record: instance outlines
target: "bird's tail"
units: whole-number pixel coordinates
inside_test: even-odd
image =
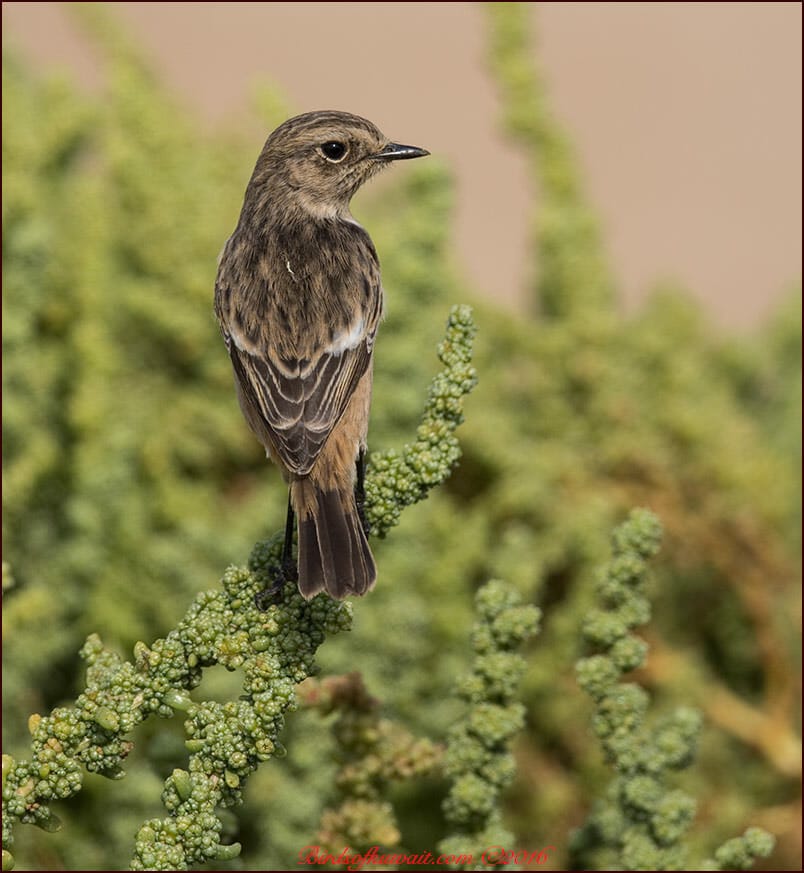
[[[323,590],[335,599],[342,599],[350,595],[363,595],[372,588],[376,580],[376,565],[359,517],[353,492],[336,490],[325,491],[316,489],[313,501],[305,501],[309,509],[300,513],[298,532],[298,584],[301,593],[307,600]]]

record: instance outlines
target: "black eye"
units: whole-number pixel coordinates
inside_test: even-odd
[[[347,150],[346,144],[338,141],[328,141],[321,146],[321,150],[325,157],[330,160],[337,161],[343,158]]]

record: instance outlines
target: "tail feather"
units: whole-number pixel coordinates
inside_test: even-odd
[[[342,599],[350,595],[362,595],[372,588],[376,580],[376,566],[358,515],[353,495],[334,490],[326,492],[317,491],[315,510],[299,520],[298,560],[299,588],[303,596],[308,599],[323,590],[335,599]]]

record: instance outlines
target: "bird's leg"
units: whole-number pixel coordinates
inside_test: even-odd
[[[280,599],[285,585],[288,581],[296,581],[298,577],[298,572],[293,556],[293,538],[295,523],[295,517],[289,494],[287,510],[285,533],[281,558],[281,564],[272,584],[255,595],[255,601],[258,608],[262,611],[266,611],[270,605],[277,603]]]
[[[293,557],[293,539],[295,524],[294,511],[289,494],[287,510],[285,533],[282,554],[281,574],[282,578],[282,585],[286,581],[297,581],[298,574],[296,563]]]
[[[368,538],[370,531],[370,525],[365,513],[365,478],[366,462],[365,449],[361,448],[357,456],[356,465],[355,499],[358,516],[364,533]]]

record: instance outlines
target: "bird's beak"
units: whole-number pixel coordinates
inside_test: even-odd
[[[377,160],[387,161],[409,159],[430,155],[429,151],[422,148],[390,142],[379,152],[371,156]]]

